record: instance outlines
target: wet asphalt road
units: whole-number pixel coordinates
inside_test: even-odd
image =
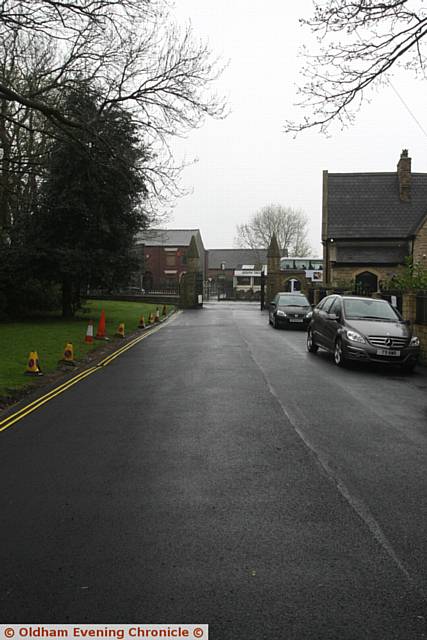
[[[2,622],[209,623],[213,640],[360,640],[417,640],[426,637],[427,559],[427,376],[424,369],[409,377],[396,370],[338,369],[326,353],[307,354],[303,331],[274,331],[256,305],[241,303],[208,303],[203,310],[185,312],[100,372],[86,379],[3,433],[0,438],[1,520],[0,577],[0,618]]]

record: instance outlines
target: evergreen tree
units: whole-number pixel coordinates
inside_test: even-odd
[[[58,282],[62,289],[62,311],[64,316],[72,316],[80,303],[80,292],[88,286],[111,286],[127,277],[134,267],[133,239],[137,231],[146,226],[147,218],[142,206],[146,192],[142,167],[145,159],[144,148],[138,136],[138,131],[129,114],[116,104],[101,113],[98,107],[98,97],[94,91],[84,86],[68,94],[64,111],[71,117],[83,117],[92,123],[90,129],[76,133],[69,132],[52,145],[46,177],[41,187],[40,206],[33,216],[29,227],[33,236],[34,262],[40,276]]]

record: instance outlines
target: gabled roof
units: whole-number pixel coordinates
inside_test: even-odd
[[[136,243],[140,244],[144,244],[147,246],[189,246],[193,235],[201,234],[200,233],[199,229],[151,229],[137,235]]]
[[[410,202],[401,202],[399,192],[399,185],[397,173],[328,173],[328,208],[327,237],[337,239],[342,238],[407,238],[414,235],[422,219],[427,214],[427,173],[412,173],[411,198]]]
[[[246,265],[253,264],[254,266],[267,264],[267,249],[251,249],[246,248],[242,249],[208,249],[208,269],[221,269],[221,264],[225,263],[225,270],[241,268],[242,265]]]

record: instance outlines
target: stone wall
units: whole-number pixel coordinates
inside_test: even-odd
[[[420,340],[421,349],[420,360],[424,365],[427,365],[427,325],[415,324],[413,326],[414,333]]]
[[[390,280],[393,275],[399,272],[402,267],[398,265],[377,266],[372,266],[366,265],[362,266],[358,265],[359,266],[341,266],[339,267],[331,266],[331,285],[336,286],[343,282],[350,282],[354,283],[356,276],[361,273],[367,271],[376,275],[379,281],[385,281]]]
[[[420,361],[427,366],[427,325],[422,324],[418,324],[415,322],[416,318],[416,293],[407,293],[403,295],[402,306],[402,315],[406,320],[410,320],[413,327],[413,332],[420,340],[421,351],[420,356]]]
[[[423,225],[418,232],[416,238],[414,242],[414,247],[413,251],[414,261],[424,263],[427,268],[427,218],[426,218]]]

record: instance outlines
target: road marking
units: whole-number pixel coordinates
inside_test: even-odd
[[[52,399],[61,394],[69,388],[77,383],[81,380],[95,372],[97,368],[92,366],[91,368],[83,372],[60,386],[55,388],[47,394],[27,405],[17,412],[0,422],[0,432],[5,430]]]
[[[162,322],[161,324],[139,336],[123,346],[102,360],[96,365],[89,368],[70,379],[39,398],[38,398],[14,413],[0,421],[0,432],[4,431],[57,396],[61,394],[85,378],[100,370],[109,364],[120,355],[160,329],[166,322]],[[172,321],[181,312],[176,312],[167,322]]]
[[[270,382],[262,365],[258,362],[250,345],[242,333],[241,328],[237,325],[238,330],[250,357],[260,371],[268,390],[278,404],[282,412],[306,448],[314,459],[321,471],[326,475],[327,479],[335,485],[338,491],[350,507],[365,525],[375,539],[407,580],[412,587],[416,589],[423,599],[427,601],[427,595],[421,581],[412,575],[409,569],[399,557],[380,525],[371,512],[369,508],[361,498],[352,494],[348,487],[331,466],[328,458],[322,450],[312,443],[298,423],[298,419],[291,414],[284,405],[274,387]]]

